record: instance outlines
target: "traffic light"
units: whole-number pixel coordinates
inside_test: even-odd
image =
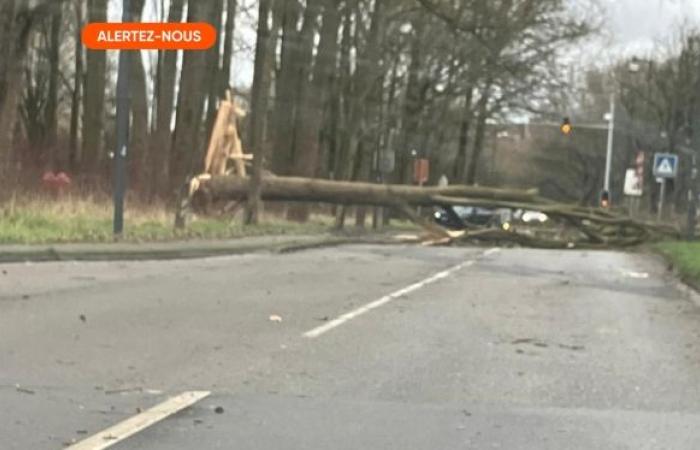
[[[610,206],[610,195],[609,191],[605,190],[604,189],[601,193],[600,200],[600,206],[603,208],[609,208]]]
[[[564,117],[561,126],[560,124],[560,129],[563,135],[570,135],[573,130],[569,117]]]

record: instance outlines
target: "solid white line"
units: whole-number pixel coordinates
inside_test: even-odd
[[[86,439],[66,448],[66,450],[102,450],[112,446],[156,423],[190,406],[208,396],[210,391],[188,391],[167,400],[147,410],[129,418]]]
[[[471,260],[459,264],[446,270],[437,273],[425,279],[415,283],[382,297],[381,298],[342,315],[335,319],[304,333],[303,336],[309,338],[315,338],[353,319],[390,302],[402,296],[410,293],[442,279],[463,268],[473,265],[475,261]]]

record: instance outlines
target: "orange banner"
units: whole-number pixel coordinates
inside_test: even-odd
[[[211,24],[205,23],[89,23],[82,30],[82,41],[84,46],[93,50],[196,50],[205,50],[210,48],[216,43],[217,35],[216,30]]]

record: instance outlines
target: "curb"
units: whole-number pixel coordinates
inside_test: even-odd
[[[282,254],[292,253],[298,251],[342,245],[369,243],[379,243],[378,239],[364,238],[356,238],[324,236],[316,239],[292,239],[280,242],[258,243],[245,242],[245,238],[234,242],[214,242],[200,245],[189,243],[165,244],[159,244],[154,248],[138,248],[139,244],[101,244],[91,248],[71,248],[71,246],[56,246],[25,248],[20,246],[7,250],[0,249],[0,263],[46,262],[65,261],[130,261],[190,259],[267,252]]]

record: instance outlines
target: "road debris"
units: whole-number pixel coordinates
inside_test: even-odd
[[[527,247],[557,249],[622,248],[662,239],[680,239],[680,232],[676,227],[639,221],[620,210],[556,202],[538,195],[536,189],[499,189],[476,186],[459,185],[422,187],[277,176],[264,176],[262,182],[262,198],[268,201],[327,203],[338,205],[362,205],[392,208],[424,229],[424,233],[418,236],[417,242],[427,245],[444,245],[462,242],[487,242],[501,244],[513,244]],[[508,222],[508,227],[500,228],[465,224],[464,230],[449,230],[430,219],[415,212],[419,206],[451,209],[458,206],[493,209],[535,211],[548,217],[547,226],[536,227]],[[249,192],[249,178],[235,175],[207,175],[190,190],[190,199],[186,202],[195,212],[204,214],[216,210],[217,206],[231,201],[244,202]],[[414,241],[414,236],[400,236],[401,240]]]
[[[269,316],[269,321],[279,323],[281,323],[283,320],[281,316],[274,314]]]
[[[35,391],[21,386],[20,384],[16,384],[15,387],[17,392],[18,392],[30,395],[34,395],[35,393]]]
[[[107,395],[124,394],[136,392],[143,392],[143,388],[141,387],[132,387],[130,388],[124,388],[108,390],[105,390],[103,394]]]

